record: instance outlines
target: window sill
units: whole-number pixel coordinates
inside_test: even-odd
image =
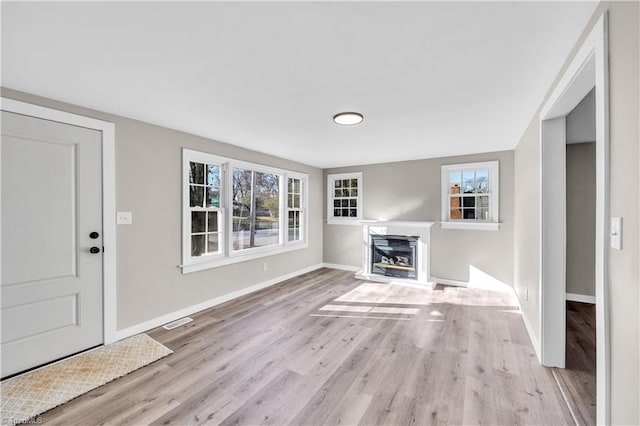
[[[304,249],[308,247],[308,243],[304,242],[297,243],[290,243],[285,246],[278,246],[273,248],[254,251],[247,253],[236,252],[229,256],[223,257],[217,256],[213,259],[209,259],[177,266],[182,269],[182,273],[185,274],[219,267],[243,262],[251,260],[285,253],[301,249]]]
[[[327,224],[332,225],[350,225],[355,226],[353,225],[360,226],[361,224],[361,219],[359,218],[347,219],[341,219],[329,218],[331,219],[327,219]]]
[[[447,221],[440,221],[442,229],[456,229],[477,230],[481,230],[496,231],[500,229],[500,223],[496,222],[469,222]]]

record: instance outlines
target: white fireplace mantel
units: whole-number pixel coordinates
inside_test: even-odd
[[[422,285],[432,288],[435,286],[435,281],[430,274],[430,252],[431,248],[430,239],[430,231],[435,222],[429,221],[395,221],[373,220],[361,220],[362,228],[362,269],[356,273],[356,278],[382,282],[403,282]],[[401,235],[418,237],[417,256],[417,278],[413,279],[390,277],[371,273],[371,234],[376,235]]]

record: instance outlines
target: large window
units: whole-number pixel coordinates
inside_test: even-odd
[[[190,272],[299,248],[306,247],[306,187],[307,175],[183,149],[183,182],[184,211],[183,216],[183,272]]]
[[[499,169],[498,160],[490,162],[449,165],[442,166],[442,228],[499,229]]]
[[[362,217],[362,173],[357,173],[335,174],[328,175],[327,186],[327,220],[329,224],[359,224]]]
[[[233,207],[232,230],[233,250],[240,250],[257,247],[263,247],[280,243],[280,188],[281,176],[273,173],[266,173],[248,169],[234,167],[232,175],[232,201]]]

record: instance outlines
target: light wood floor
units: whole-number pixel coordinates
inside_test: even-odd
[[[222,424],[226,425],[283,424],[307,425],[324,424],[402,425],[421,424],[561,425],[572,421],[550,371],[539,365],[511,294],[440,286],[435,291],[355,280],[352,273],[328,269],[321,269],[192,316],[195,321],[171,331],[156,329],[149,334],[175,351],[172,355],[80,397],[41,416],[45,424]]]
[[[581,425],[593,425],[597,424],[596,411],[596,328],[595,305],[577,302],[568,301],[566,320],[567,324],[566,345],[566,356],[565,369],[554,369],[558,382],[564,393],[572,409],[577,422]]]

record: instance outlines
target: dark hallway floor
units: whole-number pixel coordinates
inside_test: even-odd
[[[576,419],[579,424],[590,425],[596,425],[596,329],[595,304],[567,301],[566,369],[554,369],[554,373]]]

